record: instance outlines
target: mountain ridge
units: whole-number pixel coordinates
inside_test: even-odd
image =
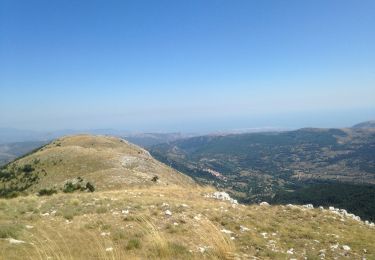
[[[1,181],[7,179],[14,184],[25,185],[29,179],[21,176],[39,176],[43,168],[47,173],[25,190],[28,194],[14,198],[0,198],[0,259],[38,259],[42,256],[46,258],[65,259],[246,259],[332,258],[375,258],[375,241],[374,223],[365,222],[342,209],[315,207],[311,205],[270,205],[266,202],[250,205],[239,204],[227,194],[209,186],[196,185],[192,179],[155,160],[143,149],[118,138],[110,137],[81,135],[56,139],[35,152],[15,160],[1,170]],[[86,179],[95,186],[95,190],[79,189],[58,190],[51,192],[50,188],[72,179]],[[14,169],[15,179],[10,174],[9,169]],[[120,174],[127,179],[116,179]],[[117,185],[111,185],[114,177]],[[77,187],[75,183],[67,188]],[[138,180],[134,184],[129,180]],[[5,187],[1,182],[0,189]]]
[[[151,180],[156,176],[158,185],[192,185],[193,181],[188,177],[177,172],[156,160],[145,150],[122,139],[113,137],[85,135],[84,134],[64,137],[57,139],[34,152],[18,159],[6,165],[2,170],[2,178],[4,186],[9,190],[15,189],[34,192],[43,189],[62,188],[66,182],[79,177],[94,183],[96,188],[100,190],[112,189],[116,189],[133,185],[151,185],[157,183]],[[20,180],[24,180],[23,187],[20,183]]]
[[[180,140],[167,144],[158,145],[151,147],[150,152],[156,158],[203,183],[213,185],[228,192],[244,203],[257,203],[264,200],[272,202],[276,195],[277,203],[281,201],[287,202],[286,197],[295,203],[297,196],[289,196],[294,192],[300,196],[299,203],[314,203],[321,202],[325,198],[309,193],[314,200],[308,201],[301,191],[315,184],[317,194],[320,188],[328,191],[338,190],[334,186],[350,190],[352,194],[341,193],[326,197],[325,205],[332,204],[339,206],[347,205],[351,210],[366,218],[375,219],[375,171],[375,133],[374,129],[354,129],[350,128],[336,129],[305,128],[299,130],[284,132],[254,133],[249,134],[218,136],[203,136]],[[360,190],[369,188],[360,185],[370,185],[370,193],[364,194]]]
[[[375,120],[372,120],[368,121],[362,122],[352,126],[352,128],[375,128]]]

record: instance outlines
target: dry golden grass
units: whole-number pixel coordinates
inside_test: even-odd
[[[34,153],[18,160],[10,164],[7,168],[12,168],[17,169],[29,164],[36,170],[32,171],[39,176],[40,180],[26,190],[29,192],[36,192],[43,188],[50,188],[54,187],[61,188],[67,180],[75,178],[79,176],[94,184],[97,190],[102,190],[119,189],[134,185],[156,185],[151,180],[155,175],[159,177],[158,185],[177,185],[190,186],[194,185],[192,179],[174,170],[151,157],[147,151],[139,147],[118,138],[103,136],[81,135],[62,137],[56,140]]]
[[[214,188],[198,186],[189,178],[153,159],[145,150],[115,138],[83,135],[63,138],[53,142],[39,151],[13,163],[14,167],[30,164],[38,171],[44,169],[47,173],[37,184],[29,188],[30,193],[56,185],[61,185],[65,180],[79,176],[93,182],[97,189],[93,194],[84,192],[67,194],[60,192],[51,196],[41,197],[33,195],[11,199],[0,199],[0,259],[176,259],[321,259],[324,253],[325,259],[375,259],[375,230],[359,222],[342,218],[329,212],[295,207],[277,206],[268,207],[237,205],[205,197],[206,194],[214,192]],[[155,184],[150,179],[157,174],[161,181]],[[352,250],[344,251],[343,245],[349,245]]]
[[[336,215],[316,209],[312,210],[282,206],[263,207],[257,206],[232,205],[226,202],[204,197],[204,194],[212,192],[213,188],[201,188],[184,189],[178,186],[155,187],[135,187],[120,191],[108,191],[89,193],[57,194],[47,197],[30,196],[0,201],[0,235],[3,234],[0,240],[0,259],[91,259],[248,259],[254,257],[261,259],[280,259],[297,258],[320,259],[319,255],[324,252],[326,259],[340,258],[359,259],[363,257],[375,259],[375,230],[363,224],[347,219],[343,221]],[[10,244],[8,237],[27,242],[22,244]],[[347,252],[341,248],[348,244],[352,249]],[[287,254],[290,248],[294,248],[293,255]],[[171,216],[165,215],[166,209],[172,212]],[[338,243],[338,249],[330,248]]]

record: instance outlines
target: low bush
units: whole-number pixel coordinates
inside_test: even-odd
[[[94,192],[95,190],[95,188],[93,184],[89,182],[85,182],[81,177],[77,177],[76,179],[70,180],[65,183],[63,188],[63,192],[67,193],[71,193],[77,191],[85,191]]]
[[[57,193],[57,190],[52,188],[50,189],[41,189],[38,193],[39,196],[49,196]]]
[[[125,250],[129,250],[138,249],[141,247],[141,243],[139,239],[137,238],[133,238],[129,240],[125,248],[127,249]]]
[[[95,191],[95,187],[93,186],[94,185],[89,182],[87,182],[86,185],[86,189],[91,192],[94,192]]]
[[[64,184],[63,191],[63,192],[67,193],[71,193],[75,191],[76,190],[77,190],[76,186],[71,182],[67,182]]]
[[[18,225],[12,224],[0,224],[0,238],[17,238],[18,234],[20,230],[20,227]]]
[[[26,173],[30,173],[30,172],[34,171],[34,168],[29,164],[25,164],[21,169],[22,171]]]

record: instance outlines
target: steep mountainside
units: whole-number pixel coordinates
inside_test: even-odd
[[[146,185],[156,183],[156,179],[152,180],[156,175],[158,185],[190,185],[194,182],[188,177],[179,173],[163,164],[151,157],[149,153],[143,149],[118,138],[101,136],[77,135],[58,139],[34,152],[7,165],[1,171],[0,180],[3,187],[2,192],[6,193],[14,191],[22,191],[35,192],[41,189],[61,189],[69,180],[76,181],[75,179],[88,181],[94,185],[96,189],[103,190],[123,188],[133,185]]]
[[[242,201],[247,202],[258,202],[264,200],[272,200],[277,193],[278,201],[285,201],[279,196],[304,188],[308,185],[313,184],[318,185],[323,184],[338,185],[336,182],[375,185],[375,130],[369,129],[302,129],[296,131],[269,133],[259,133],[221,136],[205,136],[181,140],[167,144],[156,145],[150,149],[152,155],[167,164],[189,175],[202,182],[225,188]],[[375,214],[374,196],[375,192],[371,187],[372,193],[356,196],[363,186],[350,187],[352,200],[371,201],[367,205],[372,213],[363,216],[374,218]],[[338,202],[327,196],[326,204]],[[341,184],[343,189],[346,184]]]
[[[335,208],[314,208],[310,205],[271,206],[266,203],[248,206],[239,204],[225,193],[216,191],[213,187],[203,187],[195,184],[191,179],[155,160],[144,150],[121,139],[99,136],[80,135],[58,139],[35,152],[11,163],[1,170],[1,180],[0,191],[4,192],[4,188],[24,190],[25,196],[0,200],[0,259],[191,259],[337,259],[373,259],[375,255],[375,228],[373,223],[364,222],[354,215]],[[95,190],[90,188],[71,189],[83,184],[83,180],[88,181],[95,186]],[[76,181],[63,190],[72,178]]]

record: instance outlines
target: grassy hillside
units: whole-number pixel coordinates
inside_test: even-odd
[[[190,185],[194,182],[188,177],[179,173],[156,160],[151,157],[148,152],[121,139],[112,137],[80,135],[58,139],[31,154],[17,160],[5,166],[0,172],[0,177],[1,193],[4,195],[15,192],[26,192],[31,193],[40,191],[42,189],[50,189],[61,190],[67,182],[78,182],[77,179],[92,183],[96,190],[120,189],[134,185]],[[157,181],[152,181],[157,175]]]
[[[301,129],[296,131],[269,133],[259,133],[217,136],[205,136],[186,139],[166,144],[154,146],[150,149],[153,156],[167,164],[191,176],[202,183],[211,184],[227,190],[243,202],[258,202],[264,200],[271,201],[277,193],[280,201],[285,201],[292,196],[290,192],[296,191],[311,185],[329,183],[334,186],[335,183],[364,184],[375,185],[375,130],[371,129]],[[365,211],[350,206],[360,202],[360,196],[356,196],[364,187],[356,186],[351,189],[351,198],[345,206],[366,218],[375,219],[375,201],[369,200],[367,206],[372,214],[364,214]],[[330,197],[318,192],[314,199],[309,203],[315,203],[326,199],[326,204],[336,202]],[[340,189],[335,189],[342,201],[346,195],[340,193]],[[301,198],[300,203],[306,200],[297,194],[292,199]],[[372,188],[370,198],[375,195]],[[279,197],[286,195],[284,199]],[[335,206],[342,206],[341,203]]]
[[[25,192],[29,195],[0,200],[0,259],[203,259],[284,259],[291,258],[302,259],[341,258],[360,259],[364,257],[370,259],[375,258],[375,233],[373,225],[360,221],[351,215],[324,209],[313,209],[309,206],[297,206],[241,205],[232,200],[223,200],[214,188],[198,186],[191,179],[155,160],[144,150],[117,138],[81,135],[58,139],[34,152],[9,164],[1,170],[1,190],[4,196],[9,190]],[[91,190],[82,184],[87,181],[96,188]]]
[[[5,200],[0,198],[0,258],[5,259],[183,259],[302,259],[335,259],[375,259],[375,230],[361,222],[322,209],[310,209],[300,206],[250,206],[238,205],[208,197],[214,190],[210,188],[194,188],[188,189],[173,185],[155,187],[134,187],[120,190],[89,193],[61,193],[46,197],[38,197],[34,195]]]

